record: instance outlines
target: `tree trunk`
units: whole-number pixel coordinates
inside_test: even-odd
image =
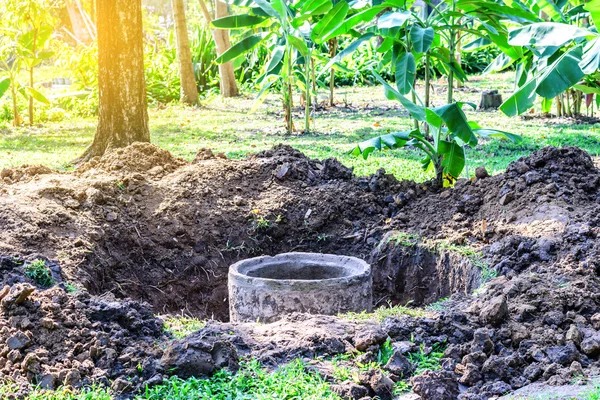
[[[239,92],[234,72],[233,64],[230,60],[230,62],[219,64],[220,86],[221,95],[224,97],[234,97],[239,95]],[[231,47],[229,37],[229,31],[224,29],[210,29],[216,46],[217,54],[221,55]],[[226,3],[219,0],[215,0],[215,18],[220,18],[228,15],[228,7]],[[210,27],[212,20],[212,18],[204,0],[199,0],[200,5],[208,26]]]
[[[95,156],[101,156],[109,149],[129,146],[133,142],[150,142],[148,124],[147,101],[144,73],[141,0],[99,0],[97,4],[98,58],[99,116],[97,131],[92,144],[77,162],[85,161]]]
[[[332,65],[330,70],[330,74],[329,91],[330,89],[329,96],[329,106],[332,107],[334,106],[334,101],[335,79],[335,71]],[[330,50],[330,59],[332,59],[336,56],[337,50],[337,38],[333,38],[329,40]]]
[[[92,40],[91,34],[88,29],[83,16],[74,0],[69,1],[65,2],[67,10],[71,24],[72,32],[75,37],[80,43],[88,45]]]
[[[486,90],[481,93],[481,97],[479,107],[480,110],[495,109],[499,108],[502,103],[503,103],[501,94],[496,90]]]
[[[184,104],[193,105],[198,104],[198,93],[192,61],[184,4],[183,0],[172,0],[172,8],[174,16],[176,34],[177,50],[177,55],[179,63],[180,79],[180,99]]]

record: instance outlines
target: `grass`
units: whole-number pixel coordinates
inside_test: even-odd
[[[286,400],[299,399],[340,400],[338,396],[333,393],[328,383],[316,372],[307,368],[300,360],[295,360],[271,372],[263,368],[257,360],[242,362],[240,370],[234,374],[225,370],[218,371],[210,379],[199,379],[195,378],[181,379],[175,376],[159,385],[147,389],[135,397],[136,400],[178,400],[201,399],[221,400],[236,399],[249,399],[264,400],[271,399]],[[112,400],[113,396],[109,394],[108,389],[96,386],[76,391],[63,388],[53,391],[35,389],[25,398],[29,400]],[[13,385],[5,384],[0,386],[0,398],[5,398],[15,393],[18,388]]]
[[[420,317],[424,317],[428,313],[424,310],[419,308],[413,308],[404,306],[387,304],[387,306],[382,306],[369,313],[364,311],[359,313],[351,312],[338,315],[342,318],[352,321],[365,321],[374,320],[378,322],[381,322],[389,317],[399,317],[403,316]]]
[[[420,152],[408,149],[373,153],[368,160],[353,157],[347,153],[357,142],[381,134],[411,128],[411,123],[405,111],[394,102],[385,99],[381,86],[367,87],[346,87],[336,89],[337,102],[345,101],[349,106],[314,114],[314,133],[285,135],[279,98],[275,94],[270,95],[266,103],[255,114],[247,114],[253,103],[253,95],[232,99],[213,98],[203,104],[203,108],[192,108],[175,105],[162,109],[150,108],[150,129],[153,142],[180,157],[191,161],[200,148],[207,147],[233,158],[241,158],[247,154],[269,148],[278,143],[290,144],[312,158],[336,157],[346,165],[354,167],[356,175],[368,175],[383,167],[400,179],[423,181],[432,177],[432,173],[423,171],[419,164]],[[482,140],[476,148],[468,151],[468,163],[465,176],[473,176],[476,166],[485,165],[490,173],[502,172],[510,162],[546,145],[576,145],[597,156],[600,152],[600,126],[552,123],[546,120],[524,120],[520,118],[509,118],[498,112],[478,112],[467,110],[468,117],[486,127],[491,127],[523,135],[524,141],[520,145],[498,140]],[[65,121],[30,127],[12,128],[8,122],[0,122],[0,167],[41,163],[57,169],[69,169],[68,163],[82,153],[91,142],[95,131],[96,120],[71,118]],[[510,91],[512,74],[495,75],[470,77],[467,87],[477,89],[500,88],[505,98]],[[479,92],[457,91],[456,101],[478,101]],[[433,105],[442,105],[445,93],[438,91],[433,96]],[[302,129],[302,112],[297,112],[295,121],[297,129]]]
[[[294,399],[313,399],[336,400],[340,398],[332,392],[330,387],[317,372],[307,369],[300,359],[293,361],[272,372],[265,371],[257,361],[253,360],[241,364],[241,369],[235,374],[223,370],[219,371],[209,379],[203,380],[192,378],[185,380],[175,377],[163,384],[149,389],[136,399],[155,400],[169,399],[173,400],[204,399],[224,400],[229,399],[254,399],[258,400],[275,399],[281,400]]]
[[[41,259],[37,259],[32,262],[24,265],[24,270],[26,276],[34,281],[38,285],[43,287],[47,287],[51,286],[55,283],[52,277],[51,271],[47,266],[45,261]]]
[[[205,322],[196,318],[182,315],[183,316],[163,316],[164,324],[165,322],[164,329],[165,331],[171,333],[174,337],[178,339],[186,337],[190,334],[195,332],[200,329],[204,328]]]
[[[28,400],[112,400],[113,398],[105,387],[98,386],[93,386],[74,391],[67,388],[60,388],[54,391],[38,389],[37,388],[32,390],[25,399]],[[11,384],[0,384],[0,398],[12,398],[8,396],[14,395],[18,390],[18,386]]]

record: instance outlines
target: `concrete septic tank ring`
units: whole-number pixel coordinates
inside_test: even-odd
[[[280,254],[275,256],[264,256],[240,261],[230,266],[228,278],[230,317],[231,322],[270,322],[275,321],[290,313],[297,312],[330,315],[346,312],[372,311],[372,281],[370,265],[364,261],[354,257],[325,254],[296,252]]]

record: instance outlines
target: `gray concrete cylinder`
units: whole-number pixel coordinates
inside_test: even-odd
[[[273,322],[288,314],[295,312],[330,315],[347,312],[372,311],[372,281],[370,265],[364,261],[354,257],[325,254],[296,252],[280,254],[273,257],[265,256],[240,261],[230,266],[228,279],[230,318],[232,322]]]

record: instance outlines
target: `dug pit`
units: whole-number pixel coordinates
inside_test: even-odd
[[[372,287],[371,268],[366,262],[355,257],[297,252],[277,255],[273,257],[267,256],[252,258],[235,263],[230,267],[228,285],[229,292],[230,320],[234,322],[246,322],[250,321],[273,322],[286,315],[298,312],[327,315],[335,315],[340,313],[368,311],[372,310]]]

